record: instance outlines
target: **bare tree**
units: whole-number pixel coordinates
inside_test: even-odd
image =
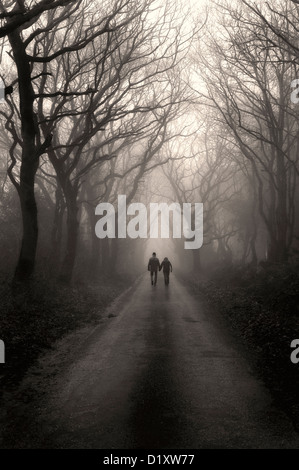
[[[92,5],[83,0],[74,2],[51,2],[40,2],[30,9],[22,2],[13,8],[1,4],[3,21],[2,34],[8,38],[11,58],[16,70],[15,74],[19,92],[17,103],[18,109],[11,102],[9,112],[3,112],[13,139],[10,153],[12,160],[9,174],[19,194],[23,220],[23,242],[15,275],[16,279],[25,279],[33,273],[38,231],[34,184],[41,155],[47,151],[57,174],[66,201],[71,232],[77,222],[75,204],[79,186],[79,178],[109,155],[103,153],[103,148],[111,139],[97,147],[90,146],[91,140],[111,122],[121,122],[138,113],[152,112],[156,108],[166,109],[168,96],[166,75],[180,59],[179,54],[183,54],[190,36],[184,38],[180,33],[180,26],[174,20],[174,9],[169,1],[163,6],[153,0],[122,0]],[[160,84],[160,90],[165,90],[164,96],[159,98],[153,87],[155,81]],[[140,99],[145,89],[149,90],[151,83],[153,95],[148,91],[148,101]],[[21,19],[19,14],[21,6],[25,8],[28,21]],[[20,170],[18,174],[18,150],[21,154]],[[156,20],[158,11],[163,16]],[[72,258],[73,248],[67,258]],[[83,149],[89,144],[88,152]],[[18,124],[22,130],[19,136]],[[113,137],[121,139],[121,134]]]
[[[251,167],[250,174],[255,176],[250,180],[257,188],[257,197],[259,212],[268,233],[268,259],[274,261],[286,261],[293,241],[295,217],[294,204],[296,181],[298,170],[297,112],[290,101],[290,89],[291,77],[296,65],[289,62],[289,52],[283,47],[277,49],[272,47],[271,38],[273,34],[261,19],[253,23],[249,19],[250,13],[248,9],[240,8],[234,10],[225,2],[219,2],[221,8],[230,11],[230,17],[224,23],[221,32],[225,38],[221,43],[215,38],[211,38],[208,46],[212,52],[208,61],[202,51],[200,60],[203,65],[200,73],[205,79],[208,92],[205,96],[207,100],[218,112],[218,116],[240,150],[240,159],[246,158]]]
[[[215,140],[216,126],[205,116],[201,116],[197,119],[202,123],[206,120],[200,132],[192,134],[180,147],[177,143],[167,150],[173,156],[179,154],[181,159],[172,159],[163,169],[165,175],[171,184],[174,200],[182,204],[188,202],[192,203],[199,202],[203,203],[203,211],[204,223],[203,227],[204,245],[208,245],[215,241],[222,246],[222,239],[229,240],[237,231],[227,223],[227,218],[222,216],[224,212],[223,208],[226,202],[236,195],[238,191],[234,185],[234,179],[238,178],[238,169],[230,157],[228,144],[219,134]],[[193,266],[196,271],[200,269],[200,254],[199,250],[192,251],[193,259]]]

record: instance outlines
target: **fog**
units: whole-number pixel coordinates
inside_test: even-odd
[[[6,272],[20,280],[29,278],[41,268],[68,282],[75,278],[125,272],[127,264],[135,274],[142,272],[152,252],[171,258],[175,267],[188,272],[205,272],[214,266],[234,263],[256,267],[260,261],[288,261],[294,256],[298,238],[298,222],[295,217],[298,201],[296,182],[298,171],[296,128],[297,108],[290,100],[291,84],[297,69],[296,61],[285,59],[292,55],[292,45],[284,45],[272,30],[274,49],[266,49],[265,23],[258,9],[253,10],[243,2],[229,9],[225,2],[177,3],[173,0],[162,4],[154,0],[139,3],[135,13],[125,5],[78,2],[56,11],[57,21],[53,23],[52,10],[46,10],[21,32],[31,71],[26,69],[19,48],[3,28],[2,41],[2,75],[6,90],[5,99],[1,104],[1,265]],[[150,202],[167,203],[204,203],[203,246],[191,253],[182,248],[183,242],[176,239],[99,240],[95,237],[96,205],[105,201],[115,205],[118,194],[126,195],[129,203],[142,203],[149,207]],[[245,19],[255,14],[254,29]],[[288,18],[281,17],[281,28],[286,30]],[[250,45],[240,42],[240,35],[251,40]],[[270,21],[277,13],[264,10]],[[41,25],[48,25],[46,32],[36,33]],[[78,26],[70,35],[70,26],[77,22]],[[108,24],[113,24],[114,32],[110,34]],[[7,4],[8,11],[13,11],[13,4]]]
[[[294,352],[289,361],[289,348],[298,332],[299,176],[299,84],[298,35],[299,7],[298,1],[218,0],[0,0],[0,287],[1,309],[0,334],[0,383],[10,396],[12,388],[21,397],[20,410],[7,411],[15,398],[1,404],[0,416],[12,417],[14,429],[0,425],[0,446],[35,445],[40,438],[43,446],[56,442],[56,447],[83,445],[109,445],[115,437],[120,444],[186,449],[190,440],[198,446],[261,445],[273,442],[279,446],[289,442],[287,434],[277,442],[282,423],[275,421],[269,440],[258,417],[282,416],[267,409],[268,397],[258,380],[253,379],[234,334],[248,348],[250,359],[275,398],[298,423],[299,389],[292,367],[299,360]],[[39,424],[35,426],[36,410],[50,410],[57,397],[64,414],[57,408]],[[51,402],[46,388],[53,377],[55,392]],[[46,423],[48,435],[30,437]],[[64,416],[71,422],[64,442]],[[258,405],[254,415],[246,420],[253,403]],[[43,363],[37,363],[43,353],[50,351]],[[298,436],[291,433],[295,448]],[[159,260],[148,261],[155,252]]]

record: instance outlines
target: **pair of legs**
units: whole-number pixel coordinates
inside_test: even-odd
[[[169,271],[163,271],[164,277],[165,286],[166,285],[170,284],[169,283]]]
[[[157,281],[157,270],[153,271],[150,272],[151,279],[151,283],[152,285],[156,285]]]

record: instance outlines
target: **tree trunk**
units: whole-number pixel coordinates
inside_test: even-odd
[[[250,263],[252,267],[256,268],[258,263],[258,261],[256,249],[256,235],[251,237],[250,245],[251,249],[251,263]]]
[[[63,217],[65,208],[63,195],[60,186],[57,186],[56,192],[56,196],[54,217],[52,230],[51,237],[51,256],[50,261],[53,266],[57,267],[60,263],[62,239],[63,223]]]
[[[277,211],[276,213],[277,223],[277,262],[287,262],[288,258],[287,247],[288,218],[287,209],[287,178],[285,164],[283,155],[279,154],[277,160],[277,170],[278,176],[277,180],[278,186]]]
[[[96,236],[95,231],[95,226],[97,220],[95,214],[95,208],[87,203],[86,209],[90,226],[90,234],[91,238],[90,253],[89,272],[91,278],[96,278],[99,274],[100,261],[101,251],[100,249],[101,245],[101,240]]]
[[[33,274],[35,263],[35,259],[38,236],[37,211],[37,207],[35,199],[34,188],[34,182],[36,170],[29,160],[22,160],[21,171],[19,193],[22,217],[23,229],[23,233],[21,249],[15,273],[15,281],[23,281],[29,278]]]
[[[246,264],[246,260],[248,255],[248,249],[250,245],[250,237],[249,230],[247,229],[244,235],[243,247],[243,251],[242,256],[240,261],[242,266],[243,266]]]
[[[77,195],[75,191],[69,188],[64,193],[66,201],[67,211],[67,234],[66,251],[62,265],[61,269],[60,278],[63,282],[69,283],[72,278],[75,262],[77,250],[77,245],[79,229],[79,223],[77,219],[78,210],[77,203]]]
[[[18,189],[22,215],[23,229],[23,233],[21,249],[15,273],[15,281],[23,281],[31,277],[34,270],[38,235],[37,212],[34,189],[35,177],[39,162],[39,154],[36,145],[36,139],[38,132],[35,120],[36,117],[33,109],[34,95],[31,79],[31,69],[24,45],[20,36],[20,34],[17,30],[8,35],[12,49],[14,58],[18,72],[19,82],[19,95],[21,124],[22,144],[22,156],[20,176],[20,181]]]
[[[288,261],[288,234],[289,220],[287,206],[287,177],[284,157],[278,150],[278,154],[276,158],[277,168],[276,187],[276,191],[270,191],[270,208],[272,208],[269,215],[269,219],[270,223],[268,227],[268,244],[269,248],[268,253],[268,261],[272,263],[283,263]],[[270,188],[273,187],[273,182]]]

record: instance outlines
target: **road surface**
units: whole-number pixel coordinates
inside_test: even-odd
[[[230,335],[218,314],[210,312],[172,275],[169,287],[164,287],[161,275],[155,288],[150,285],[149,276],[146,276],[114,306],[114,310],[106,320],[85,337],[78,338],[79,345],[74,343],[74,334],[68,344],[67,361],[55,364],[56,370],[51,374],[44,358],[45,368],[31,373],[27,379],[27,388],[34,387],[34,375],[44,385],[44,393],[34,404],[25,404],[24,391],[19,393],[19,403],[14,405],[6,418],[15,420],[19,433],[14,442],[9,424],[4,431],[4,445],[13,447],[46,448],[147,449],[256,448],[299,448],[299,438],[285,414],[274,406],[270,396],[264,386],[253,374],[242,353],[242,349]],[[59,361],[59,350],[54,358],[54,363]]]

